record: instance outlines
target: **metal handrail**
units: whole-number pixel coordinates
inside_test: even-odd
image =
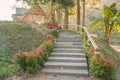
[[[96,44],[88,31],[86,27],[80,25],[74,24],[68,24],[68,26],[77,26],[73,28],[76,28],[76,31],[78,26],[79,28],[83,29],[83,30],[87,36],[88,39],[93,46],[95,50],[98,50],[98,48],[97,44]],[[65,24],[64,24],[60,26],[65,26]],[[67,24],[66,23],[66,25],[67,25]]]

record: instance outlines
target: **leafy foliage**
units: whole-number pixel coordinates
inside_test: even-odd
[[[20,66],[23,71],[26,71],[31,74],[35,73],[39,67],[40,63],[41,65],[42,60],[43,59],[39,56],[43,54],[42,53],[40,49],[41,48],[38,48],[29,52],[19,52],[14,55],[14,57],[16,60],[16,61]]]
[[[105,5],[103,7],[102,18],[99,18],[95,20],[92,24],[92,26],[94,26],[100,23],[100,24],[104,24],[102,26],[104,27],[105,33],[105,39],[109,44],[109,41],[112,29],[115,28],[119,31],[118,32],[120,31],[120,23],[119,25],[120,12],[118,9],[117,11],[116,5],[117,4],[113,3],[109,6]]]
[[[51,35],[46,35],[46,37],[44,41],[40,46],[40,47],[43,52],[43,59],[46,60],[52,51],[53,49],[53,38],[55,38]]]
[[[18,67],[17,64],[12,64],[8,62],[0,61],[0,76],[6,76],[10,75],[17,70]]]
[[[115,79],[113,78],[116,71],[116,64],[113,59],[107,59],[104,54],[100,53],[102,54],[96,55],[98,56],[95,55],[90,58],[90,72],[95,76],[104,78],[106,80],[111,80]]]
[[[56,37],[58,36],[59,31],[56,29],[52,29],[48,32],[51,34]]]
[[[72,8],[75,4],[74,0],[59,0],[58,2],[62,7],[66,9],[67,8]]]

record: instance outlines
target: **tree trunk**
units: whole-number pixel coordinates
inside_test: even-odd
[[[111,32],[112,30],[112,26],[110,27],[106,27],[105,30],[105,40],[108,45],[109,45],[110,37]]]
[[[66,8],[65,13],[65,20],[64,21],[65,29],[68,29],[68,8]]]
[[[60,5],[57,10],[56,8],[57,17],[57,21],[60,26],[61,23],[61,19],[62,15],[61,17]]]
[[[77,25],[79,25],[80,25],[80,0],[77,0]],[[77,28],[77,30],[79,30],[79,26]]]
[[[83,15],[82,26],[85,26],[85,0],[83,0]]]

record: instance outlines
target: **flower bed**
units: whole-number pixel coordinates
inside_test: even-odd
[[[43,61],[47,59],[50,53],[52,52],[53,48],[53,42],[54,36],[53,36],[49,34],[50,35],[46,35],[46,37],[42,44],[40,45],[41,46],[28,52],[19,52],[15,54],[14,54],[13,58],[19,65],[21,69],[25,72],[27,72],[31,74],[35,73],[40,67]]]
[[[90,46],[90,49],[88,43],[89,43],[85,36],[82,34],[83,38],[83,47],[85,51],[86,55],[88,59],[89,69],[90,75],[91,75],[98,78],[102,78],[102,80],[114,80],[114,76],[116,72],[117,66],[118,61],[117,58],[115,51],[108,45],[103,41],[102,41],[99,39],[94,37],[93,39],[94,39],[99,48],[100,52],[101,53],[96,55],[92,52],[94,52],[92,46]]]

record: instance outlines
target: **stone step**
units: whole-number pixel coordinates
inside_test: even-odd
[[[69,37],[64,35],[65,36],[59,36],[58,39],[76,39],[83,40],[81,39],[83,38],[79,37],[75,36],[77,37],[73,36]]]
[[[54,45],[54,48],[78,48],[76,49],[80,48],[84,48],[83,47],[82,45],[56,45],[58,44]]]
[[[59,34],[59,36],[56,40],[55,38],[54,44],[54,48],[53,51],[50,55],[47,60],[47,62],[45,62],[44,67],[41,71],[44,73],[49,74],[59,75],[60,73],[60,75],[75,76],[88,77],[88,68],[87,61],[86,57],[84,53],[84,49],[81,47],[83,47],[82,43],[82,39],[80,35],[75,33],[76,32],[66,30],[65,31],[61,31]]]
[[[57,56],[62,57],[64,56],[65,57],[79,57],[84,58],[85,56],[85,54],[83,53],[51,53],[50,56],[54,56],[59,57]]]
[[[75,57],[52,57],[52,56],[48,58],[48,61],[53,62],[51,61],[58,62],[66,62],[68,63],[75,62],[73,63],[80,62],[78,63],[83,62],[87,62],[86,58],[84,57],[85,58]]]
[[[88,77],[88,70],[78,69],[66,69],[58,68],[60,69],[48,68],[44,68],[41,72],[47,73],[47,74],[60,75],[64,75],[71,76],[75,76]]]
[[[53,44],[58,45],[82,45],[82,42],[56,42]]]
[[[54,47],[53,52],[57,52],[62,53],[62,52],[73,53],[80,53],[84,52],[84,49],[77,49],[65,48],[55,48]]]
[[[60,62],[49,62],[49,61],[45,63],[44,66],[46,68],[58,68],[71,69],[87,69],[88,67],[87,68],[87,63],[81,62],[82,63],[77,62],[79,63],[70,62],[72,63]]]
[[[56,39],[57,42],[81,42],[81,39],[68,39],[64,38],[66,39]]]

